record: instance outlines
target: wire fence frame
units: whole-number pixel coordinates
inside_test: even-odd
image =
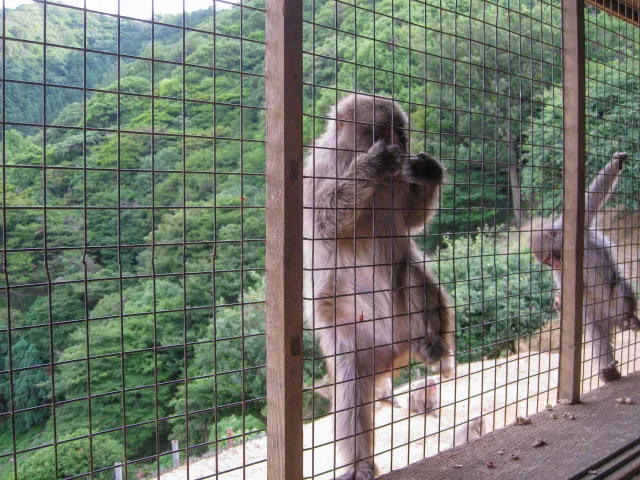
[[[557,149],[565,159],[563,170],[564,188],[564,223],[563,284],[555,286],[553,292],[558,294],[562,293],[562,317],[576,319],[562,323],[559,344],[561,364],[557,367],[558,377],[558,400],[567,403],[578,402],[581,391],[581,373],[583,369],[582,350],[582,311],[584,287],[582,283],[584,239],[583,234],[584,229],[585,193],[585,97],[585,35],[584,2],[563,2],[562,28],[563,48],[563,87],[561,96],[564,100],[562,107],[564,122],[564,132],[562,136],[565,147]],[[335,76],[326,84],[316,80],[316,59],[339,63],[371,68],[375,84],[376,72],[393,74],[397,74],[395,66],[388,70],[371,65],[343,58],[338,53],[340,41],[344,41],[347,33],[353,37],[346,45],[357,44],[358,37],[373,43],[374,58],[377,58],[375,52],[378,44],[393,51],[403,43],[396,43],[396,37],[390,42],[378,42],[375,33],[370,37],[337,26],[338,8],[354,8],[351,4],[345,5],[337,1],[333,18],[323,13],[322,21],[317,21],[316,16],[319,9],[313,4],[305,21],[305,28],[313,31],[312,39],[304,46],[303,55],[314,56],[310,73],[305,81],[305,92],[314,96],[323,89],[335,92],[333,103],[337,103],[342,96],[355,91],[353,89],[336,87],[338,74],[337,66]],[[329,452],[325,450],[316,454],[314,449],[326,446],[316,443],[314,430],[319,428],[314,426],[310,434],[313,439],[306,443],[305,447],[310,456],[305,460],[313,465],[309,471],[305,470],[305,476],[325,473],[340,468],[335,459],[336,451],[335,440],[329,443],[333,445],[334,466],[328,465],[327,458]],[[320,35],[327,39],[334,34],[336,39],[335,50],[331,50],[331,54],[315,51],[316,30],[325,31]],[[334,120],[332,115],[317,113],[314,109],[304,113],[313,119],[312,134],[308,134],[309,138],[317,137],[322,130],[315,127],[316,123],[330,123]],[[395,469],[393,465],[394,451],[399,444],[394,439],[395,420],[389,420],[391,426],[391,439],[385,451],[376,450],[372,455],[377,459],[380,454],[391,453],[391,469]],[[376,6],[370,7],[356,4],[355,11],[361,10],[376,18],[388,16],[390,21],[394,23],[396,10],[392,8],[393,14],[386,14],[376,10]],[[320,149],[315,143],[307,142],[307,146],[310,152]],[[317,387],[305,384],[304,393],[314,392]],[[307,359],[313,361],[323,356],[317,357],[315,351]],[[315,155],[311,153],[307,157],[309,162],[315,162]],[[453,111],[463,113],[463,109],[454,104]],[[538,393],[542,393],[539,376],[537,381]],[[398,99],[393,91],[387,95],[397,101]],[[411,101],[401,99],[402,105],[411,105]],[[332,387],[335,397],[338,386],[337,381]],[[314,455],[320,456],[318,471]],[[442,13],[446,8],[438,3],[437,8]],[[627,7],[621,6],[618,13],[627,12]],[[306,265],[306,269],[312,271],[318,267]],[[410,81],[415,75],[404,73]],[[337,182],[343,179],[337,174],[334,179]],[[329,359],[332,355],[325,352],[324,356]],[[549,387],[549,394],[554,397],[553,390]],[[440,140],[445,134],[438,132]],[[410,36],[408,49],[411,50],[411,40]],[[306,205],[307,209],[319,207]],[[335,433],[336,422],[334,418],[333,427]],[[336,152],[340,151],[340,147],[335,145]],[[353,85],[357,84],[355,73]],[[551,47],[554,43],[546,39]],[[348,240],[352,237],[348,236],[341,240]],[[442,49],[439,58],[442,63]],[[450,83],[449,86],[454,87],[456,83]],[[316,414],[313,406],[313,419]],[[376,93],[367,92],[375,97]],[[313,173],[314,180],[319,178]],[[336,301],[339,295],[335,291]],[[316,330],[315,324],[310,330]],[[404,440],[410,444],[413,440]],[[595,175],[598,171],[594,171],[590,174]],[[443,432],[439,425],[438,432]],[[531,413],[527,407],[526,414]],[[536,407],[532,407],[532,411],[536,411]],[[325,2],[319,2],[322,7]],[[614,133],[611,140],[615,140]],[[468,397],[472,397],[470,390]],[[467,423],[471,419],[467,416]],[[373,30],[375,32],[375,19]],[[628,358],[633,358],[632,353]],[[628,371],[632,371],[632,365]]]
[[[3,228],[7,226],[7,215],[40,209],[42,213],[43,246],[39,247],[12,246],[5,228],[3,236],[3,268],[7,321],[0,330],[8,344],[8,351],[12,353],[12,338],[22,336],[24,332],[48,330],[49,357],[46,362],[16,366],[12,364],[13,354],[8,355],[8,364],[1,373],[9,378],[6,395],[10,397],[6,410],[1,412],[3,423],[11,422],[12,445],[7,454],[3,449],[0,456],[4,460],[11,459],[13,474],[18,477],[22,463],[21,459],[36,451],[53,450],[53,469],[51,474],[57,477],[69,477],[69,465],[58,465],[59,451],[65,445],[80,445],[84,449],[83,441],[88,441],[87,474],[94,478],[109,474],[131,479],[145,467],[147,473],[159,476],[166,471],[165,460],[173,459],[173,467],[181,454],[189,477],[189,465],[193,459],[192,452],[200,452],[204,449],[212,449],[216,454],[230,442],[242,440],[242,465],[224,465],[221,470],[218,463],[218,455],[214,455],[215,465],[204,478],[239,470],[244,472],[256,464],[265,463],[265,458],[261,459],[252,453],[251,461],[245,457],[244,441],[266,433],[266,425],[261,429],[247,427],[245,409],[266,403],[266,394],[256,394],[245,389],[245,377],[259,375],[266,370],[265,362],[250,358],[245,351],[245,343],[266,342],[264,325],[245,324],[245,319],[260,315],[264,308],[264,297],[253,293],[251,299],[243,300],[257,280],[246,276],[257,275],[262,278],[265,271],[264,260],[255,262],[255,251],[263,248],[266,240],[260,230],[265,208],[263,193],[256,194],[256,185],[264,190],[264,165],[245,167],[244,158],[264,147],[264,124],[261,132],[255,124],[248,132],[243,129],[243,118],[265,110],[264,103],[260,104],[260,91],[264,89],[264,67],[242,64],[264,47],[264,40],[255,35],[255,25],[250,25],[248,34],[243,31],[243,25],[255,19],[255,15],[264,17],[265,9],[257,2],[248,2],[244,5],[212,1],[207,15],[206,11],[194,20],[188,8],[189,0],[182,0],[177,15],[156,15],[154,1],[137,11],[127,7],[128,16],[120,13],[121,3],[87,6],[93,2],[75,2],[71,5],[48,2],[29,2],[25,10],[11,10],[12,32],[10,36],[6,12],[10,10],[3,3],[3,59],[11,58],[3,63],[3,140],[11,129],[38,129],[42,135],[42,163],[30,165],[8,159],[6,142],[3,142],[3,187],[7,185],[6,179],[10,172],[40,172],[43,198],[41,204],[24,204],[19,201],[7,202],[7,190],[3,188]],[[13,292],[45,287],[48,304],[45,308],[47,319],[31,324],[13,326],[11,299]],[[14,378],[29,372],[43,371],[50,368],[51,401],[33,406],[17,404]],[[26,448],[17,443],[16,416],[49,408],[52,416],[52,438],[47,441],[48,432],[40,442]],[[80,212],[82,239],[78,245],[72,241],[61,245],[58,238],[49,245],[47,233],[50,227],[47,217],[48,212]],[[80,124],[68,124],[55,122],[60,110],[50,112],[47,105],[50,92],[62,90],[80,94],[81,111]],[[217,360],[216,347],[221,344],[228,345],[232,343],[238,346],[236,358],[241,363],[235,367],[216,365],[211,372],[202,372],[194,367],[194,352],[199,348],[213,347],[213,360]],[[63,204],[48,200],[49,174],[80,174],[81,195],[75,203]],[[14,92],[7,93],[8,86],[38,89],[40,93],[40,116],[34,120],[16,120],[15,111],[11,119],[7,114],[7,100],[13,108],[19,101]],[[55,387],[58,370],[79,364],[86,365],[86,394],[65,398],[57,398]],[[40,281],[20,281],[13,281],[11,257],[26,252],[44,253],[42,267],[46,276]],[[52,136],[66,134],[81,134],[79,163],[58,165],[56,154],[47,152],[49,132]],[[61,360],[54,341],[54,334],[66,327],[84,329],[85,353],[77,358]],[[61,313],[53,304],[53,290],[67,286],[76,286],[85,291],[82,300],[84,315],[60,319]],[[57,410],[79,404],[86,406],[88,432],[62,437],[56,418]],[[48,51],[58,55],[62,52],[81,55],[81,74],[75,83],[68,78],[52,80],[49,68]],[[119,311],[97,316],[89,313],[89,293],[94,285],[98,285],[116,281],[115,296]],[[92,366],[116,358],[119,363],[115,377],[120,377],[120,387],[114,390],[92,392]],[[15,67],[16,57],[10,50],[17,46],[25,50],[35,49],[41,53],[38,76],[37,60],[35,78],[23,79],[14,70],[8,79],[7,61]],[[80,46],[70,45],[67,39],[49,36],[49,9],[58,15],[65,15],[81,19],[81,27],[67,33],[80,37]],[[115,321],[119,323],[119,350],[107,353],[89,353],[100,348],[90,333],[92,326]],[[103,126],[90,125],[86,106],[99,95],[113,101],[116,112],[113,123]],[[116,464],[96,464],[94,460],[94,443],[118,434],[122,435],[122,451]],[[49,255],[79,253],[82,274],[72,279],[53,273]],[[94,426],[91,407],[101,413],[98,404],[108,398],[119,398],[121,426],[104,428],[104,420]],[[125,68],[136,62],[144,69],[148,66],[149,87],[147,92],[133,91],[122,84]],[[126,452],[131,445],[126,434],[148,427],[152,427],[155,447],[152,455]],[[96,243],[95,238],[95,216],[96,212],[116,213],[114,232],[118,234],[110,242]],[[111,165],[97,165],[90,150],[99,134],[116,141]],[[96,85],[95,79],[88,81],[88,59],[92,55],[92,67],[96,69],[96,57],[109,65],[113,59],[112,85]],[[242,421],[239,429],[219,438],[217,416],[222,409],[238,409]],[[152,301],[148,307],[128,309],[126,304],[133,302],[131,289],[127,293],[125,282],[130,286],[148,280]],[[188,384],[196,386],[209,380],[214,383],[211,393],[214,403],[201,408],[189,401]],[[139,393],[151,391],[151,419],[129,418],[127,409]],[[216,6],[240,14],[239,31],[231,33],[216,29]],[[129,384],[124,379],[135,376],[128,360],[142,356],[151,362],[153,375],[144,382]],[[199,439],[197,434],[190,439],[189,427],[194,419],[211,415],[215,417],[213,439]],[[133,348],[124,333],[132,331],[128,322],[142,321],[147,322],[152,319],[150,332],[146,332],[145,345]],[[101,174],[112,179],[104,187],[117,186],[117,200],[112,204],[95,201],[96,181]],[[216,279],[222,279],[231,274],[237,282],[238,301],[226,301],[217,297]],[[213,120],[215,112],[222,118],[225,108],[238,114],[240,129],[236,132],[218,134],[215,130],[221,126]],[[221,41],[235,41],[239,49],[237,56],[238,63],[231,67],[215,57],[217,45]],[[110,275],[95,274],[95,254],[117,251],[116,274],[112,271]],[[132,217],[140,213],[150,229],[149,238],[132,240],[125,227]],[[132,26],[150,34],[147,43],[139,47],[139,51],[127,55],[121,47],[131,34]],[[42,33],[34,38],[25,38],[15,33],[16,21],[25,20],[29,14],[34,14],[36,27],[40,26]],[[128,251],[139,252],[145,249],[150,251],[149,263],[144,272],[132,272],[131,263],[123,261]],[[132,125],[125,116],[122,104],[135,100],[144,104],[137,113],[150,113],[141,125]],[[178,219],[182,225],[172,237],[157,231],[156,227],[164,213]],[[131,144],[125,149],[125,140],[136,140],[149,149],[144,154],[149,161],[131,165]],[[167,415],[166,391],[173,389],[178,394],[183,389],[184,408]],[[157,263],[156,252],[174,249],[180,264],[177,270]],[[229,179],[240,188],[237,195],[232,201],[219,198],[216,188]],[[239,235],[221,234],[221,227],[230,222],[215,215],[221,211],[223,218],[227,212],[236,212]],[[232,403],[218,398],[218,385],[231,382],[241,385]],[[171,201],[157,193],[158,179],[172,178],[175,182],[175,194]],[[202,166],[194,165],[193,151],[203,144],[209,147],[210,164]],[[224,319],[216,323],[216,315],[235,311],[241,327],[230,333]],[[185,429],[180,442],[167,443],[166,430],[172,421]],[[229,166],[227,154],[219,146],[225,143],[238,145],[240,153],[235,168]],[[180,88],[164,95],[159,93],[161,81],[172,75],[179,81]],[[161,162],[158,156],[168,144],[174,145],[175,163],[157,167]],[[215,84],[223,85],[224,81],[230,79],[237,84],[239,94],[220,99],[229,92],[221,87],[216,96]],[[167,318],[173,315],[179,316],[179,332],[172,330],[173,341],[159,337],[167,335]],[[211,328],[212,332],[203,339],[192,327],[197,316],[205,317],[205,330]],[[169,356],[173,357],[182,373],[167,375],[167,370],[161,366]],[[168,284],[163,282],[174,281],[180,292],[167,302],[162,291]],[[169,106],[177,110],[177,123],[167,128],[167,119],[160,114]],[[209,112],[209,131],[205,120],[203,127],[190,123],[199,110]],[[200,239],[194,227],[198,220],[210,220],[208,231]],[[194,83],[208,75],[212,79],[210,91],[201,91]],[[142,193],[122,192],[136,175]],[[197,47],[210,47],[212,56],[208,59],[194,56]],[[162,34],[175,37],[177,47],[168,53],[166,41],[161,41]],[[237,266],[229,267],[228,255],[230,246],[237,250]],[[199,203],[193,190],[199,188],[209,193],[209,199]],[[111,29],[97,34],[95,27],[96,23]],[[199,302],[194,302],[194,288],[201,288]],[[258,102],[250,97],[249,86],[257,93]],[[224,254],[216,266],[216,251]],[[192,22],[206,20],[196,28]],[[31,67],[30,58],[26,57],[23,62]],[[226,332],[216,332],[221,323]],[[103,44],[96,46],[101,33]],[[110,41],[107,48],[104,44],[104,36]],[[88,15],[93,18],[93,25],[87,21]],[[254,223],[245,230],[245,222]],[[207,318],[209,313],[214,317],[211,323]],[[194,38],[201,42],[194,46]],[[208,290],[210,295],[201,295]],[[162,440],[159,433],[164,430]],[[95,48],[88,48],[91,42]],[[47,158],[53,158],[50,165]],[[136,199],[132,204],[130,196]],[[53,193],[52,198],[59,200]],[[256,229],[256,211],[258,224]]]
[[[323,28],[326,30],[330,30],[335,29],[336,35],[336,44],[338,43],[338,41],[337,37],[339,33],[344,33],[344,31],[339,28],[335,27],[330,26],[332,25],[327,26],[326,24],[323,24],[321,28]],[[393,451],[397,444],[394,442],[393,437],[393,429],[391,433],[391,438],[390,445],[387,447],[386,452],[384,451],[381,453],[388,453]],[[369,9],[366,7],[358,6],[357,9],[360,9],[366,12],[373,14],[379,14],[379,12],[376,12],[374,7],[373,9],[373,7]],[[331,467],[327,465],[326,458],[324,455],[321,455],[321,461],[320,459],[321,467],[321,468],[328,469],[326,468],[331,469]],[[387,73],[389,73],[384,71],[385,70],[376,67],[374,61],[374,65],[372,69],[373,71],[373,75],[374,81],[375,83],[376,72]],[[390,48],[392,51],[396,46],[393,42],[385,44],[381,42],[381,44],[383,48]],[[460,107],[459,107],[454,104],[451,109],[452,110],[454,114],[458,112],[464,113],[464,110]],[[308,53],[314,54],[319,57],[322,57],[327,58],[327,55],[318,55],[310,49],[309,50],[305,49],[305,53],[310,52]],[[309,24],[313,26],[315,33],[315,30],[317,26],[315,20],[315,16],[313,20],[308,20]],[[314,112],[309,114],[315,119],[319,118],[320,120],[324,120],[324,118],[322,118],[314,111]],[[339,88],[335,89],[336,93],[336,97],[335,101],[337,101],[338,93],[346,93],[351,90],[347,90],[343,92],[341,92]],[[311,462],[315,465],[315,463],[313,460],[313,450],[317,445],[314,444],[314,446],[310,448],[312,453],[311,458],[312,458]],[[318,83],[314,80],[314,81],[310,82],[310,86],[313,88],[316,88],[316,83]],[[410,79],[411,79],[413,75],[409,74],[404,74]],[[454,87],[456,84],[452,82],[452,83],[448,84],[448,86]],[[396,100],[396,96],[392,93],[389,95]],[[333,469],[334,468],[336,468],[336,460],[334,459]],[[440,55],[439,56],[441,60],[442,58],[442,50],[440,50]],[[367,38],[365,34],[361,36],[368,40],[371,38]],[[355,34],[356,41],[359,37],[359,34]],[[439,6],[435,8],[439,8],[441,12],[443,7]],[[467,423],[469,419],[468,414],[468,409],[467,412]],[[374,51],[375,53],[376,43],[374,43]],[[389,16],[393,22],[393,20],[392,15],[389,15]],[[394,71],[396,69],[392,68],[391,67],[390,71]],[[407,103],[406,99],[405,101],[404,99],[403,104],[403,105]],[[357,60],[354,64],[356,66],[358,66]],[[375,31],[375,19],[374,21],[374,33]],[[444,83],[446,83],[446,80],[440,80]],[[335,426],[336,424],[334,419],[334,421],[334,429],[335,431]],[[338,15],[336,12],[335,16],[337,19]],[[380,16],[384,17],[384,14],[380,14]],[[330,56],[328,60],[333,60]],[[470,386],[466,389],[470,391]],[[390,423],[395,423],[392,419]],[[407,442],[412,443],[412,439]],[[334,449],[334,457],[335,459],[335,447]],[[348,60],[344,62],[349,64]],[[442,135],[439,136],[440,140],[441,140]],[[438,431],[441,431],[441,428],[438,428]],[[315,436],[312,432],[312,435],[315,439]],[[373,36],[374,40],[375,38],[375,33]],[[310,145],[311,149],[314,145]],[[357,312],[356,310],[356,318],[357,316],[358,310]],[[313,12],[315,12],[315,9],[312,9]],[[330,88],[325,85],[325,88]],[[328,119],[329,122],[331,122],[331,119]],[[410,37],[409,42],[412,41]],[[442,403],[440,403],[441,407],[442,409]],[[325,148],[327,147],[323,145],[324,149]],[[322,469],[320,473],[324,472],[323,471]],[[356,22],[357,20],[357,14],[356,16]],[[336,45],[336,49],[339,47]],[[407,102],[411,104],[411,101]],[[453,135],[455,135],[455,129]],[[329,355],[325,353],[325,355],[329,356]],[[333,388],[339,388],[337,386]],[[468,395],[469,398],[472,395]],[[409,434],[409,437],[411,437],[411,434]],[[322,445],[318,446],[322,448]],[[455,180],[454,178],[454,183],[456,183]],[[442,95],[441,97],[441,102],[442,100]],[[497,342],[497,337],[496,339],[496,344]],[[375,454],[379,453],[381,452],[375,452],[377,453]],[[374,56],[375,58],[375,54],[374,52]],[[336,76],[337,78],[337,74],[336,72]],[[373,263],[375,264],[375,260]],[[307,268],[311,268],[309,267],[307,266]],[[471,348],[469,348],[470,352]],[[334,396],[336,395],[334,392]],[[454,423],[456,423],[455,421],[454,419]],[[338,465],[338,467],[340,466],[342,465]],[[423,80],[424,82],[424,79],[420,79]],[[309,208],[308,204],[307,207]],[[411,20],[408,21],[411,22]],[[442,73],[442,71],[439,72]],[[336,181],[338,181],[337,178]],[[347,8],[349,7],[348,5]],[[354,249],[355,251],[355,246]],[[375,259],[375,254],[374,257]],[[310,267],[313,268],[315,267]],[[375,319],[375,314],[374,317]],[[362,317],[361,320],[362,322]],[[314,472],[315,474],[315,469]]]
[[[611,243],[585,249],[585,255],[590,258],[609,253],[620,272],[618,281],[624,280],[634,295],[638,288],[637,262],[630,255],[637,244],[631,223],[623,221],[625,211],[631,219],[637,204],[637,193],[634,187],[636,172],[634,162],[638,152],[637,137],[638,130],[637,107],[634,101],[629,102],[638,92],[637,84],[640,74],[636,53],[640,43],[636,11],[620,3],[604,8],[605,14],[585,16],[585,79],[586,127],[585,138],[587,163],[591,176],[598,167],[611,161],[607,156],[608,151],[619,152],[620,170],[611,197],[613,201],[595,213],[592,224],[585,226],[594,236],[600,232]],[[603,328],[592,333],[588,331],[585,314],[585,337],[582,363],[581,392],[603,385],[603,377],[598,367],[602,363],[615,366],[616,370],[608,369],[616,376],[629,373],[637,370],[637,343],[623,324],[610,320],[623,313],[623,306],[616,306],[609,318],[605,318]],[[599,313],[599,304],[591,299],[585,302],[585,309],[595,311],[595,318]],[[617,99],[597,92],[614,88],[618,93]],[[591,261],[589,272],[597,270]],[[595,11],[590,5],[585,11]]]

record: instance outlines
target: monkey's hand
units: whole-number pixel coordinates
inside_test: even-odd
[[[623,330],[627,330],[630,329],[634,331],[640,331],[640,319],[635,315],[631,315],[623,321]]]
[[[561,306],[561,296],[560,292],[557,292],[555,297],[554,300],[554,310],[556,310],[560,311],[562,307]]]
[[[617,169],[618,171],[622,170],[624,163],[627,159],[629,155],[625,152],[617,152],[612,155],[613,160],[617,160]]]
[[[355,164],[355,177],[359,179],[376,179],[394,173],[398,166],[399,158],[397,147],[388,145],[383,140],[379,140],[370,147],[367,153],[357,157]]]
[[[403,164],[403,173],[406,180],[412,183],[429,184],[442,185],[444,182],[445,172],[444,168],[438,160],[423,152],[406,160]]]
[[[620,379],[621,375],[616,366],[618,362],[617,361],[613,361],[599,372],[599,377],[603,383],[607,383],[615,381]]]

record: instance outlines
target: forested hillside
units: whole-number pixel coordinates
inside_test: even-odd
[[[3,176],[5,271],[1,281],[11,294],[0,299],[0,414],[11,410],[9,368],[13,369],[13,406],[20,414],[0,416],[0,455],[13,450],[13,426],[18,450],[102,432],[93,442],[93,469],[111,466],[117,461],[144,459],[128,476],[155,470],[153,455],[169,451],[171,439],[192,447],[190,456],[216,450],[216,440],[266,428],[265,317],[265,220],[264,3],[257,0],[238,6],[193,11],[183,15],[156,15],[156,24],[48,4],[45,17],[42,4],[27,4],[6,10]],[[509,237],[495,233],[516,226],[525,216],[547,214],[561,206],[562,119],[560,2],[499,0],[495,3],[446,0],[427,4],[414,0],[357,0],[352,2],[306,1],[305,23],[305,141],[308,146],[324,126],[321,118],[342,93],[353,90],[395,97],[410,114],[412,151],[425,150],[442,158],[448,169],[448,184],[442,192],[442,210],[422,241],[457,308],[459,362],[502,353],[550,318],[551,279],[522,247],[507,246]],[[596,24],[620,22],[589,8],[589,58],[589,172],[595,172],[615,149],[629,151],[632,174],[639,174],[639,63],[627,54],[639,31],[628,29],[629,39],[603,32]],[[58,448],[60,476],[78,475],[89,470],[89,441],[81,438]],[[18,455],[19,477],[43,480],[55,477],[54,449]],[[325,375],[324,364],[311,358],[305,364],[305,386]],[[633,208],[639,187],[628,178],[619,187]],[[13,479],[12,457],[1,457],[0,478]],[[305,416],[312,416],[311,395],[305,395]],[[317,399],[315,415],[327,410]],[[304,346],[312,354],[310,332]],[[113,471],[95,477],[113,479]]]

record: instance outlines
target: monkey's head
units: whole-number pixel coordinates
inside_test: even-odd
[[[401,153],[408,154],[408,138],[407,133],[408,119],[407,115],[401,107],[390,99],[360,94],[350,94],[338,103],[335,111],[336,123],[336,130],[339,148],[361,152],[366,152],[377,140],[383,140],[389,145],[395,145]]]
[[[437,384],[433,378],[428,378],[426,382],[425,388],[418,388],[412,391],[411,390],[409,401],[409,409],[411,413],[423,414],[428,412],[439,406],[439,397]]]
[[[545,220],[537,228],[535,227],[531,234],[531,251],[537,261],[547,265],[553,269],[562,269],[562,222]]]

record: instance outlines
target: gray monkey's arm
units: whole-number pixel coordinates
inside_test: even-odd
[[[590,226],[595,219],[598,210],[604,205],[611,195],[617,183],[619,177],[619,173],[623,167],[624,162],[627,158],[627,153],[623,152],[618,152],[613,155],[611,160],[598,174],[589,186],[586,197],[586,214],[585,225]]]
[[[345,236],[354,236],[352,231],[354,223],[362,213],[362,209],[369,204],[375,190],[376,181],[390,174],[397,167],[398,157],[397,148],[388,146],[381,139],[371,147],[368,152],[358,155],[341,178],[317,181],[315,193],[315,238],[330,239]]]
[[[409,217],[408,222],[412,228],[423,227],[427,219],[433,216],[437,207],[440,187],[444,184],[445,170],[439,161],[424,152],[422,152],[417,155],[406,160],[403,164],[403,173],[404,179],[410,183],[409,190]]]
[[[455,324],[454,312],[450,305],[449,297],[444,287],[430,270],[424,266],[419,267],[414,265],[411,271],[412,275],[418,275],[422,276],[425,299],[425,337],[412,342],[412,352],[418,354],[426,364],[436,366],[436,370],[440,372],[443,377],[449,377],[452,372],[452,365],[455,346],[454,336]],[[419,284],[421,280],[411,280],[412,284]]]

